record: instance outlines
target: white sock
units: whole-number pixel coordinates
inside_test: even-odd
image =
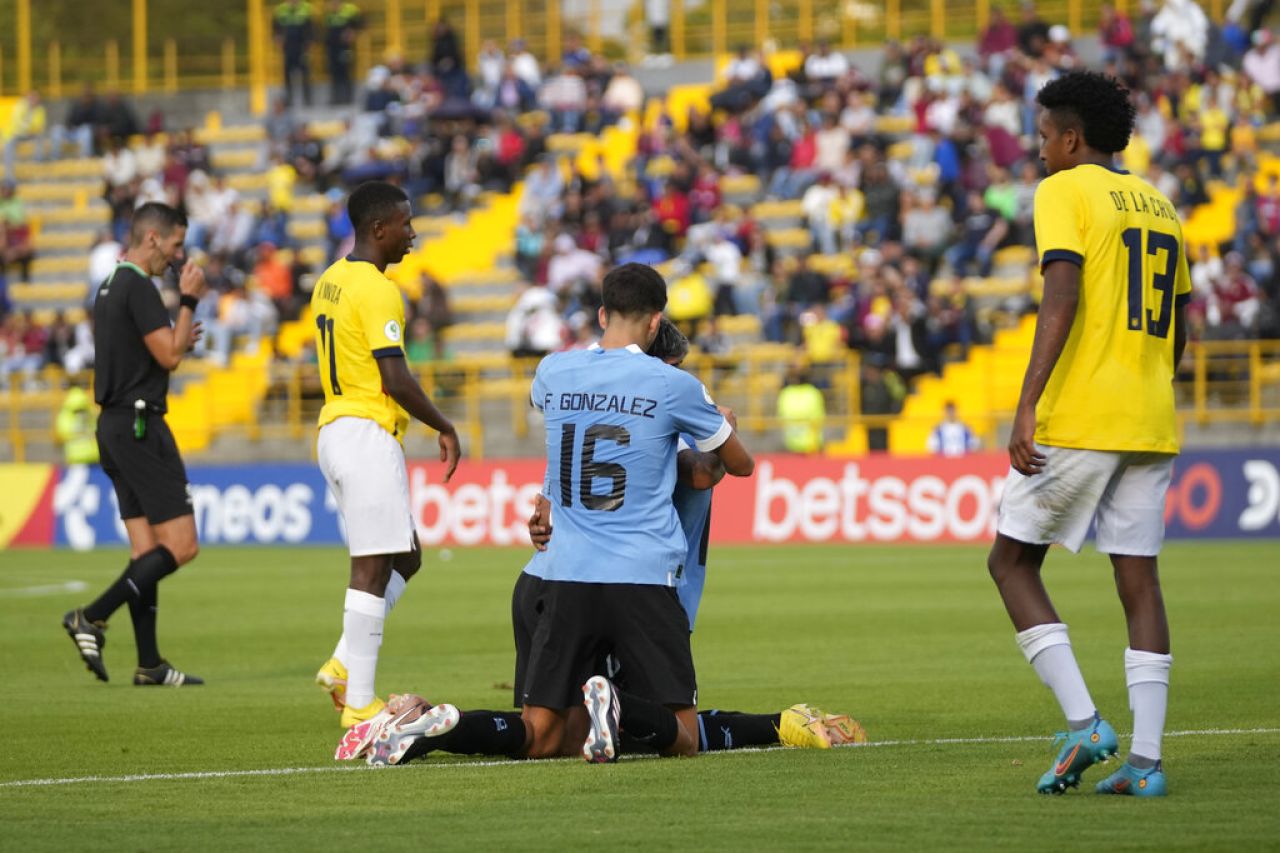
[[[1016,639],[1024,654],[1042,680],[1054,693],[1064,714],[1069,722],[1077,723],[1094,718],[1096,710],[1072,650],[1066,625],[1062,623],[1051,623],[1034,626],[1017,634]]]
[[[343,624],[347,653],[346,665],[348,670],[347,705],[354,708],[362,708],[370,704],[375,696],[375,680],[378,652],[381,643],[386,612],[385,599],[349,588],[346,593]]]
[[[388,616],[403,593],[408,580],[398,572],[393,570],[387,584],[384,594],[386,615]],[[344,667],[348,666],[348,652],[346,642],[346,636],[344,631],[337,644],[332,656],[341,662]]]
[[[1126,648],[1124,655],[1126,678],[1134,719],[1133,738],[1130,752],[1135,755],[1154,760],[1160,760],[1163,731],[1166,717],[1169,677],[1173,656]]]

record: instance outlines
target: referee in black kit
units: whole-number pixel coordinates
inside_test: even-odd
[[[139,657],[133,684],[178,686],[204,683],[201,679],[177,670],[160,655],[156,641],[157,587],[161,580],[198,555],[197,532],[184,464],[164,418],[170,375],[201,334],[193,319],[194,309],[207,286],[202,270],[189,260],[179,274],[180,304],[174,324],[151,277],[161,275],[182,258],[187,222],[182,212],[162,203],[146,203],[133,212],[129,247],[110,277],[100,286],[94,306],[95,397],[102,410],[96,429],[102,467],[112,481],[131,548],[131,560],[122,574],[95,602],[65,614],[62,624],[87,667],[101,682],[109,679],[102,657],[108,618],[122,605],[128,604]]]

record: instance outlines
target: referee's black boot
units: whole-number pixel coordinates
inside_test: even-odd
[[[109,680],[102,656],[102,650],[105,646],[105,623],[95,623],[85,617],[82,609],[75,609],[65,614],[62,620],[63,627],[76,646],[81,659],[98,680],[105,682]]]
[[[133,682],[135,686],[169,686],[200,685],[204,684],[204,680],[196,676],[184,673],[174,667],[163,658],[157,666],[148,668],[138,667],[135,671]]]

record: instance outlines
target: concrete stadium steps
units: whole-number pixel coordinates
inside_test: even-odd
[[[256,422],[256,411],[269,386],[270,341],[262,340],[256,353],[236,352],[227,367],[217,367],[205,362],[190,362],[181,390],[170,395],[167,420],[181,449],[185,452],[199,452],[208,448],[215,434],[224,428],[251,426]]]
[[[455,355],[489,353],[507,354],[505,342],[505,322],[485,322],[458,324],[445,329],[444,338],[447,349]]]
[[[741,174],[739,175],[726,175],[720,179],[719,186],[723,202],[745,208],[750,207],[762,197],[763,189],[760,179],[752,174]]]
[[[807,229],[800,227],[793,227],[766,231],[765,237],[767,244],[773,248],[779,257],[799,257],[808,253],[812,244],[812,238],[810,233]]]
[[[111,211],[104,201],[95,196],[82,206],[64,206],[47,209],[28,209],[29,216],[39,225],[41,233],[57,230],[80,228],[100,228],[109,226],[111,221]]]
[[[515,301],[515,296],[511,292],[504,295],[475,295],[459,290],[453,290],[449,292],[451,313],[456,325],[479,323],[505,323],[505,319]]]
[[[228,172],[261,168],[265,166],[263,147],[256,144],[252,147],[224,148],[220,147],[211,149],[209,156],[211,166],[215,171]]]
[[[35,235],[34,240],[36,251],[43,256],[55,255],[73,251],[85,254],[92,245],[97,229],[80,227],[72,227],[59,230],[54,230],[43,228]]]
[[[44,162],[26,161],[16,162],[14,180],[21,182],[28,182],[74,180],[101,178],[102,168],[100,160],[93,158],[72,158]],[[0,167],[0,175],[4,172]]]
[[[777,200],[758,202],[752,205],[749,212],[752,219],[769,231],[801,227],[804,223],[804,214],[801,200]]]
[[[63,281],[47,283],[10,283],[9,288],[9,295],[15,305],[22,309],[56,309],[82,305],[88,294],[88,281]]]
[[[967,361],[946,365],[941,376],[921,376],[904,404],[900,418],[892,423],[889,430],[889,450],[896,453],[924,453],[930,430],[941,419],[945,402],[955,401],[960,418],[980,435],[991,433],[998,418],[1015,409],[1035,330],[1035,316],[1027,316],[1014,328],[999,330],[992,344],[972,347]]]
[[[17,186],[16,195],[29,205],[45,203],[55,203],[60,205],[73,204],[83,206],[89,199],[99,197],[102,193],[104,182],[100,179],[90,179],[78,178],[66,180],[49,180],[22,182]]]

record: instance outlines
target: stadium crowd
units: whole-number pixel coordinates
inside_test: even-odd
[[[265,118],[267,198],[257,200],[233,190],[192,134],[177,131],[161,143],[162,116],[140,123],[116,92],[100,100],[88,86],[57,125],[49,121],[37,94],[26,99],[5,130],[6,162],[20,139],[36,139],[38,156],[57,156],[73,143],[81,154],[98,151],[113,225],[94,247],[90,283],[99,281],[136,205],[155,198],[180,204],[191,222],[189,246],[204,256],[217,297],[201,304],[210,356],[224,360],[239,337],[254,341],[300,311],[308,271],[288,226],[295,201],[303,192],[328,192],[324,260],[343,254],[352,236],[342,203],[345,189],[372,178],[399,181],[416,198],[436,196],[443,207],[464,214],[484,190],[508,191],[522,179],[515,262],[522,275],[505,342],[512,353],[537,354],[591,341],[603,270],[626,259],[662,264],[671,279],[672,313],[702,350],[715,354],[732,345],[723,316],[753,315],[765,340],[793,344],[809,364],[830,363],[848,346],[863,352],[867,405],[894,410],[911,376],[933,370],[991,332],[966,277],[1000,275],[1028,280],[1029,251],[1000,254],[1005,247],[1034,248],[1031,209],[1039,171],[1032,104],[1039,86],[1080,62],[1071,32],[1025,3],[1015,16],[993,6],[990,24],[969,50],[924,37],[886,45],[872,74],[823,42],[802,48],[799,66],[777,78],[759,52],[743,47],[726,65],[708,111],[662,116],[641,133],[638,155],[620,178],[601,167],[585,170],[547,150],[550,133],[600,130],[641,112],[646,94],[626,66],[593,54],[571,35],[560,57],[542,63],[517,39],[504,50],[490,42],[469,58],[449,21],[437,22],[425,63],[393,58],[370,72],[340,135],[321,141],[294,112],[291,84]],[[1253,129],[1275,118],[1280,82],[1280,43],[1244,3],[1219,27],[1189,0],[1146,3],[1135,19],[1106,6],[1098,32],[1103,65],[1135,91],[1139,129],[1123,160],[1173,199],[1183,216],[1207,200],[1211,180],[1245,183],[1233,243],[1195,257],[1194,335],[1210,338],[1280,335],[1275,300],[1280,279],[1280,189],[1274,179],[1256,188]],[[0,378],[53,359],[53,328],[33,329],[29,317],[11,312],[0,285]],[[430,281],[409,311],[411,356],[445,358],[442,331],[452,320],[445,290]],[[6,277],[24,276],[34,254],[21,205],[10,184],[0,195]],[[360,23],[347,3],[326,9],[326,37],[347,44]],[[1007,313],[1034,310],[1028,290],[998,304]],[[280,17],[275,32],[282,52],[301,35]]]

